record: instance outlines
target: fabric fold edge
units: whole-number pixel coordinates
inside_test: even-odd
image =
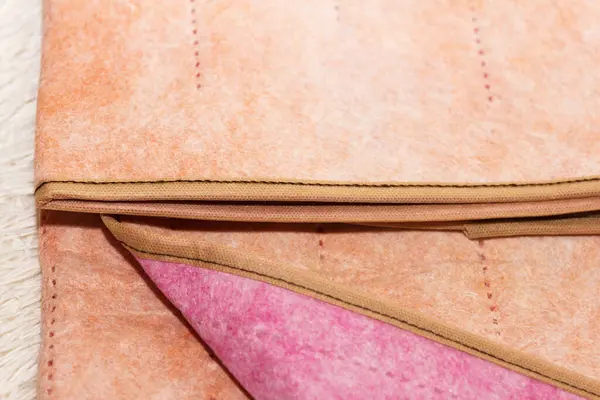
[[[335,284],[310,273],[272,262],[223,246],[181,238],[167,238],[146,232],[130,224],[125,224],[110,216],[102,216],[102,220],[114,236],[130,251],[135,255],[142,258],[173,262],[180,262],[202,268],[208,268],[261,281],[303,294],[388,323],[465,352],[525,375],[589,398],[600,398],[600,382],[535,357],[498,344],[484,338],[438,322],[425,316],[384,301],[373,299],[356,289]]]
[[[370,225],[395,229],[451,230],[463,232],[469,239],[482,239],[494,237],[545,235],[585,235],[600,234],[600,181],[593,178],[579,180],[524,184],[447,185],[443,184],[383,184],[377,185],[316,182],[235,181],[119,182],[47,182],[36,189],[36,200],[39,208],[66,211],[111,214],[168,217],[220,221],[299,223],[344,223]]]
[[[557,181],[512,183],[427,183],[385,182],[377,183],[359,182],[259,180],[255,179],[239,180],[195,180],[123,182],[67,181],[57,181],[41,182],[36,189],[36,198],[39,206],[53,200],[149,201],[279,201],[350,203],[441,204],[496,203],[574,199],[600,196],[600,177],[586,177],[585,178]]]

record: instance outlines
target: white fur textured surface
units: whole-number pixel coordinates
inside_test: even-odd
[[[33,193],[33,159],[36,94],[39,70],[39,61],[41,30],[41,0],[0,0],[0,399],[30,400],[35,398],[36,388],[37,360],[40,338],[40,272],[37,254],[36,221]]]

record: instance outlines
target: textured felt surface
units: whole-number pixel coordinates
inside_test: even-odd
[[[134,258],[102,228],[99,216],[89,214],[43,212],[40,230],[41,261],[43,277],[43,295],[42,340],[38,400],[61,400],[102,399],[126,400],[137,399],[241,400],[247,398],[213,358],[205,346],[156,288],[147,279]]]
[[[36,180],[146,181],[173,179],[267,178],[384,181],[458,181],[473,182],[539,180],[598,174],[600,170],[600,142],[597,135],[600,75],[598,67],[600,4],[587,1],[529,1],[311,0],[293,3],[285,0],[243,1],[155,0],[150,8],[141,0],[106,2],[79,0],[45,0],[44,37],[36,148]],[[593,378],[600,376],[600,310],[596,305],[600,276],[599,237],[524,238],[474,243],[457,234],[437,232],[401,232],[361,229],[319,232],[317,227],[247,228],[226,224],[213,231],[192,224],[190,234],[313,271],[340,284],[361,286],[365,292],[413,309]],[[241,398],[241,392],[157,297],[91,217],[59,216],[54,223],[42,222],[41,258],[44,270],[44,345],[41,358],[40,398],[80,399],[98,393],[99,398]],[[224,356],[237,353],[222,348],[222,326],[196,326]],[[239,365],[237,375],[251,383],[267,381]],[[291,389],[310,390],[285,379],[267,393]],[[418,375],[442,368],[421,368]],[[472,385],[460,380],[464,392]],[[229,312],[220,302],[221,316]],[[237,289],[235,301],[245,295]]]
[[[596,29],[600,14],[599,2],[566,0],[549,3],[545,0],[468,1],[376,0],[307,0],[290,5],[289,0],[237,1],[155,0],[150,8],[141,0],[101,3],[81,0],[47,0],[37,134],[37,180],[139,180],[246,178],[317,179],[327,180],[476,182],[568,178],[600,174],[600,142],[597,138],[600,72],[596,65],[600,50],[600,35]]]
[[[280,262],[294,268],[309,271],[339,284],[356,288],[367,294],[425,314],[450,326],[455,326],[595,379],[600,375],[600,311],[596,299],[600,285],[600,270],[597,266],[600,255],[600,237],[543,237],[495,239],[477,242],[469,240],[459,233],[379,230],[375,228],[328,225],[213,223],[196,221],[132,218],[122,220],[150,234],[195,241],[205,241],[246,252],[254,257]]]
[[[418,399],[428,398],[461,399],[578,399],[578,397],[459,351],[362,315],[262,282],[197,267],[153,260],[139,259],[144,269],[167,296],[182,312],[230,370],[257,400],[278,399]]]

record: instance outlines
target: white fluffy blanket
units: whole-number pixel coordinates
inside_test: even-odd
[[[39,69],[39,56],[41,33],[40,24],[41,0],[0,0],[0,399],[35,399],[37,357],[40,339],[40,276],[37,252],[35,210],[33,200],[33,146],[36,94]]]

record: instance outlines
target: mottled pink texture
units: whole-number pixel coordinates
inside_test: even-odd
[[[574,395],[385,323],[266,283],[202,268],[181,264],[139,259],[144,269],[166,295],[181,311],[234,375],[257,400],[273,399],[460,399],[580,399]]]

